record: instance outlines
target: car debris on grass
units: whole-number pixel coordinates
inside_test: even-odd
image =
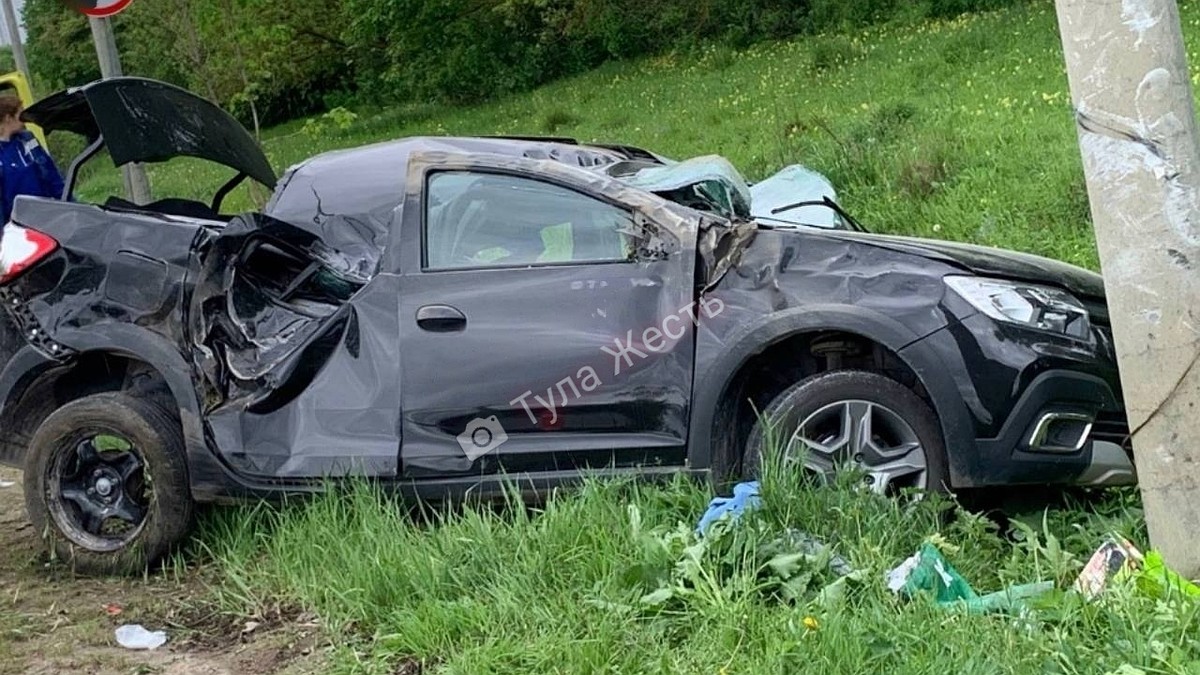
[[[940,607],[965,611],[969,613],[985,613],[995,611],[1021,612],[1025,610],[1024,600],[1044,594],[1054,589],[1054,582],[1048,581],[1014,585],[1002,590],[980,596],[961,575],[943,556],[933,543],[925,542],[915,554],[887,573],[886,577],[888,589],[911,599],[928,594]]]
[[[1095,551],[1074,583],[1072,588],[1090,600],[1098,598],[1112,583],[1131,580],[1139,592],[1154,598],[1178,597],[1200,598],[1200,587],[1184,578],[1166,565],[1159,551],[1153,550],[1143,553],[1125,538],[1112,533]]]
[[[887,588],[897,595],[909,599],[927,598],[941,608],[975,614],[1003,612],[1026,616],[1031,612],[1030,603],[1056,589],[1055,581],[1044,580],[1015,584],[994,592],[979,594],[944,556],[938,546],[939,537],[935,535],[924,542],[914,554],[883,574]],[[1110,584],[1118,582],[1131,583],[1140,593],[1157,598],[1177,597],[1200,598],[1200,587],[1167,568],[1157,550],[1144,554],[1126,539],[1114,534],[1109,536],[1097,549],[1072,585],[1072,590],[1088,600],[1097,600]],[[801,562],[825,561],[837,578],[814,596],[820,605],[831,592],[841,594],[847,581],[863,581],[863,575],[816,536],[788,527],[781,535],[758,547],[759,558],[769,560],[764,566],[784,581],[783,589]],[[737,528],[746,514],[763,507],[759,483],[755,481],[734,484],[731,497],[713,497],[699,521],[694,533],[701,539],[711,530],[724,537],[726,530]],[[672,597],[671,591],[661,589],[647,598],[654,605]],[[784,597],[801,600],[805,595],[785,592]]]

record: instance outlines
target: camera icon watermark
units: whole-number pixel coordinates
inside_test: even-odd
[[[463,432],[457,436],[457,440],[467,458],[473,461],[497,448],[508,440],[508,436],[495,415],[484,418],[476,417],[467,424]]]

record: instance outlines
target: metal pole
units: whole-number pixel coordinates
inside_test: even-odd
[[[104,79],[122,76],[122,70],[114,35],[109,18],[88,17],[98,57],[101,74]],[[127,198],[137,204],[145,204],[151,201],[150,185],[143,166],[137,163],[131,163],[122,167]]]
[[[26,59],[19,27],[19,20],[11,0],[3,0],[3,8],[5,16],[5,22],[15,62],[18,69],[24,77],[27,83],[32,87],[32,80]]]
[[[1161,550],[1167,562],[1190,579],[1200,575],[1200,539],[1193,530],[1200,519],[1200,352],[1200,170],[1200,155],[1189,75],[1177,3],[1173,0],[1057,0],[1056,4],[1095,231],[1106,287],[1141,493],[1152,545]]]

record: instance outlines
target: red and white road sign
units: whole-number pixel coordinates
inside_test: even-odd
[[[128,7],[133,0],[66,0],[67,4],[86,15],[93,17],[106,17],[114,15]]]

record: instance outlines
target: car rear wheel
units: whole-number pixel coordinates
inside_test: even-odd
[[[926,403],[909,388],[881,374],[866,371],[842,370],[813,375],[791,386],[771,401],[752,430],[743,460],[745,473],[758,477],[765,458],[777,452],[784,463],[800,462],[808,473],[826,481],[848,467],[863,474],[867,487],[881,494],[895,495],[905,488],[943,493],[948,487],[944,445],[938,420]]]
[[[30,521],[42,535],[52,555],[86,574],[130,574],[143,572],[186,535],[191,524],[192,508],[183,441],[177,418],[153,403],[120,393],[99,393],[68,403],[49,416],[33,436],[26,459],[24,478],[26,504]]]

